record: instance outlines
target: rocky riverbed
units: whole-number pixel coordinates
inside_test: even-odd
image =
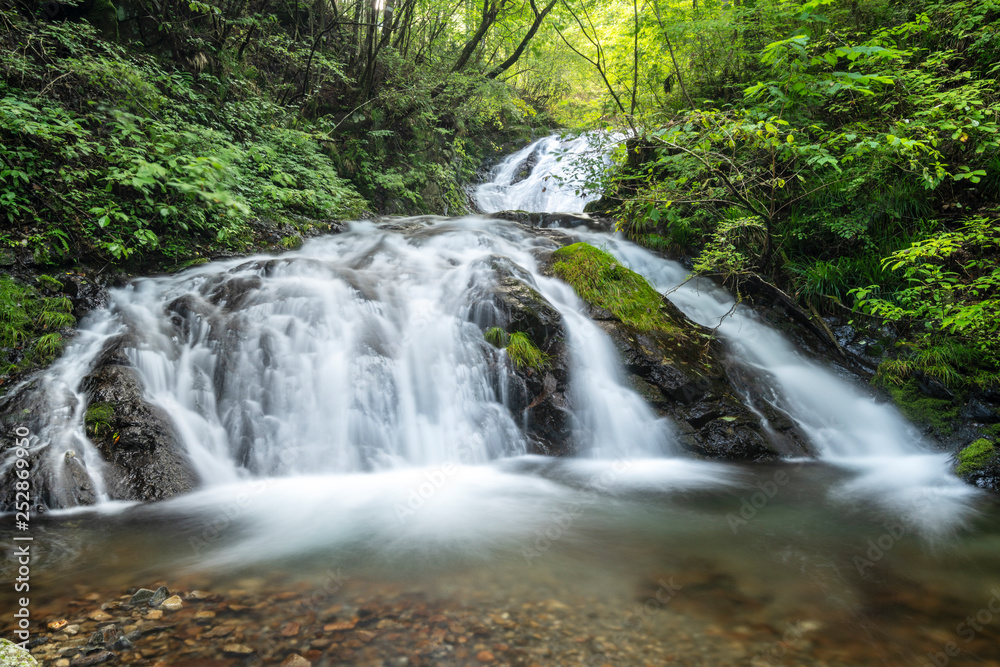
[[[934,629],[947,614],[964,612],[954,599],[928,588],[874,595],[855,614],[839,614],[817,603],[800,606],[793,616],[773,617],[773,599],[754,593],[721,571],[693,570],[681,574],[647,573],[624,595],[593,595],[593,585],[582,586],[579,594],[545,585],[544,578],[500,589],[481,572],[461,574],[429,585],[357,579],[330,567],[323,579],[295,580],[254,576],[212,582],[198,575],[116,589],[79,584],[36,609],[30,653],[43,665],[71,667],[118,663],[155,666],[320,665],[384,666],[425,665],[753,665],[912,665],[957,639],[950,632]],[[997,631],[987,624],[970,642],[959,641],[964,656],[983,666],[1000,665]]]

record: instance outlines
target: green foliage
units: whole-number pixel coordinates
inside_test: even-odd
[[[520,332],[515,332],[510,334],[506,349],[508,355],[517,368],[522,369],[544,370],[549,364],[549,357],[534,345],[526,333]]]
[[[997,454],[994,443],[986,439],[982,438],[974,441],[967,446],[958,453],[957,458],[959,464],[956,469],[956,473],[960,475],[976,471],[991,461]]]
[[[88,405],[84,418],[84,422],[87,428],[92,430],[95,436],[110,429],[110,423],[114,416],[114,405],[106,402],[96,402]]]
[[[899,334],[899,352],[881,366],[877,380],[897,388],[921,374],[957,388],[996,385],[1000,366],[995,258],[999,243],[993,208],[1000,194],[1000,95],[994,81],[1000,69],[1000,17],[995,0],[963,0],[959,4],[922,0],[868,2],[758,0],[753,3],[652,4],[653,13],[638,22],[642,56],[657,61],[655,46],[671,60],[674,92],[657,107],[640,97],[639,110],[627,119],[634,129],[602,187],[621,231],[642,244],[695,258],[696,269],[735,279],[757,272],[821,311],[853,306],[895,323]],[[586,31],[608,49],[604,73],[616,73],[607,86],[627,98],[633,71],[620,35],[603,34],[597,21]],[[717,31],[729,40],[723,49],[709,48]],[[654,65],[640,63],[638,80]],[[655,20],[659,33],[641,32]],[[676,76],[687,79],[680,91]]]
[[[717,225],[714,233],[695,262],[694,268],[696,272],[721,275],[725,281],[738,278],[751,272],[760,266],[761,257],[760,253],[767,244],[767,229],[758,218],[750,217],[733,220],[724,220]]]
[[[906,285],[893,293],[876,296],[873,287],[855,289],[858,307],[870,313],[913,329],[913,340],[906,353],[889,364],[881,374],[898,382],[919,370],[955,387],[968,383],[984,386],[996,383],[995,375],[1000,369],[1000,268],[995,261],[1000,248],[1000,220],[991,217],[977,216],[966,220],[958,230],[932,235],[888,256],[883,263],[888,270],[901,273]]]
[[[552,256],[556,260],[553,268],[554,274],[572,286],[581,299],[596,307],[606,309],[625,324],[641,332],[675,333],[676,328],[663,312],[664,307],[663,298],[643,277],[623,266],[611,255],[586,243],[576,243],[559,249]]]
[[[33,369],[50,362],[62,350],[62,332],[75,325],[71,301],[64,296],[45,296],[32,286],[22,284],[7,275],[0,275],[0,356],[0,384],[6,381],[10,375]],[[45,287],[60,284],[54,279],[43,275]]]
[[[510,340],[510,335],[503,329],[499,327],[491,327],[484,332],[484,338],[493,346],[501,349],[507,347]]]

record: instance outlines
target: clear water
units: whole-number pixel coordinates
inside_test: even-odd
[[[302,601],[321,592],[324,606],[423,605],[482,622],[497,631],[480,642],[503,664],[821,665],[1000,664],[1000,513],[994,501],[951,477],[947,459],[931,450],[890,407],[879,405],[863,389],[800,357],[779,335],[742,308],[723,320],[719,332],[735,355],[771,378],[773,402],[804,427],[820,457],[760,467],[690,460],[676,454],[671,429],[625,384],[612,348],[567,287],[538,273],[536,254],[552,244],[508,223],[478,218],[397,220],[393,230],[359,222],[348,233],[307,243],[299,252],[210,264],[170,277],[137,280],[96,313],[45,380],[51,414],[33,442],[56,461],[70,446],[83,454],[95,482],[102,473],[83,429],[79,381],[90,369],[103,339],[126,330],[134,341],[128,356],[143,378],[149,399],[168,410],[205,485],[196,493],[149,505],[108,502],[34,517],[31,591],[36,635],[53,619],[79,617],[130,588],[165,582],[173,591],[198,589],[250,601],[223,615],[262,629],[245,643],[262,642],[267,629],[300,621],[321,645],[328,635],[317,607]],[[512,259],[562,314],[569,336],[574,434],[584,452],[576,459],[555,460],[525,454],[527,442],[504,406],[503,354],[484,342],[469,310],[495,276],[488,267],[496,255]],[[419,633],[393,632],[371,626],[376,636],[362,650],[348,642],[312,647],[302,636],[280,639],[263,662],[310,650],[314,664],[475,664],[480,650],[464,645],[460,631],[433,641],[433,653]],[[603,245],[666,292],[686,278],[679,266],[609,237],[575,229],[574,235]],[[224,660],[221,641],[200,637],[193,604],[174,614],[177,637],[167,661]],[[730,296],[708,283],[689,283],[669,296],[695,320],[713,326],[732,307]],[[123,660],[153,665],[157,640],[145,640],[151,655],[124,651]],[[502,634],[488,620],[507,614],[517,623]],[[15,608],[11,585],[0,592],[5,608]],[[5,560],[4,581],[14,581],[14,560]],[[7,540],[14,535],[9,515],[0,530]]]

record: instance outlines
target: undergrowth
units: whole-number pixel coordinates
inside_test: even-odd
[[[62,289],[62,284],[50,276],[39,276],[39,287],[24,284],[7,275],[0,275],[0,390],[11,375],[31,370],[50,363],[62,350],[63,336],[76,322],[72,312],[72,304],[69,299],[56,293],[53,289]]]

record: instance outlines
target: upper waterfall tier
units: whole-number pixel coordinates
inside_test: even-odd
[[[605,161],[605,150],[598,144],[596,135],[586,134],[565,142],[556,134],[538,140],[505,158],[492,170],[489,181],[478,186],[474,193],[474,199],[480,211],[488,213],[506,210],[522,210],[532,212],[582,213],[586,204],[600,197],[599,193],[585,191],[579,168],[573,161],[589,154],[596,160]]]

